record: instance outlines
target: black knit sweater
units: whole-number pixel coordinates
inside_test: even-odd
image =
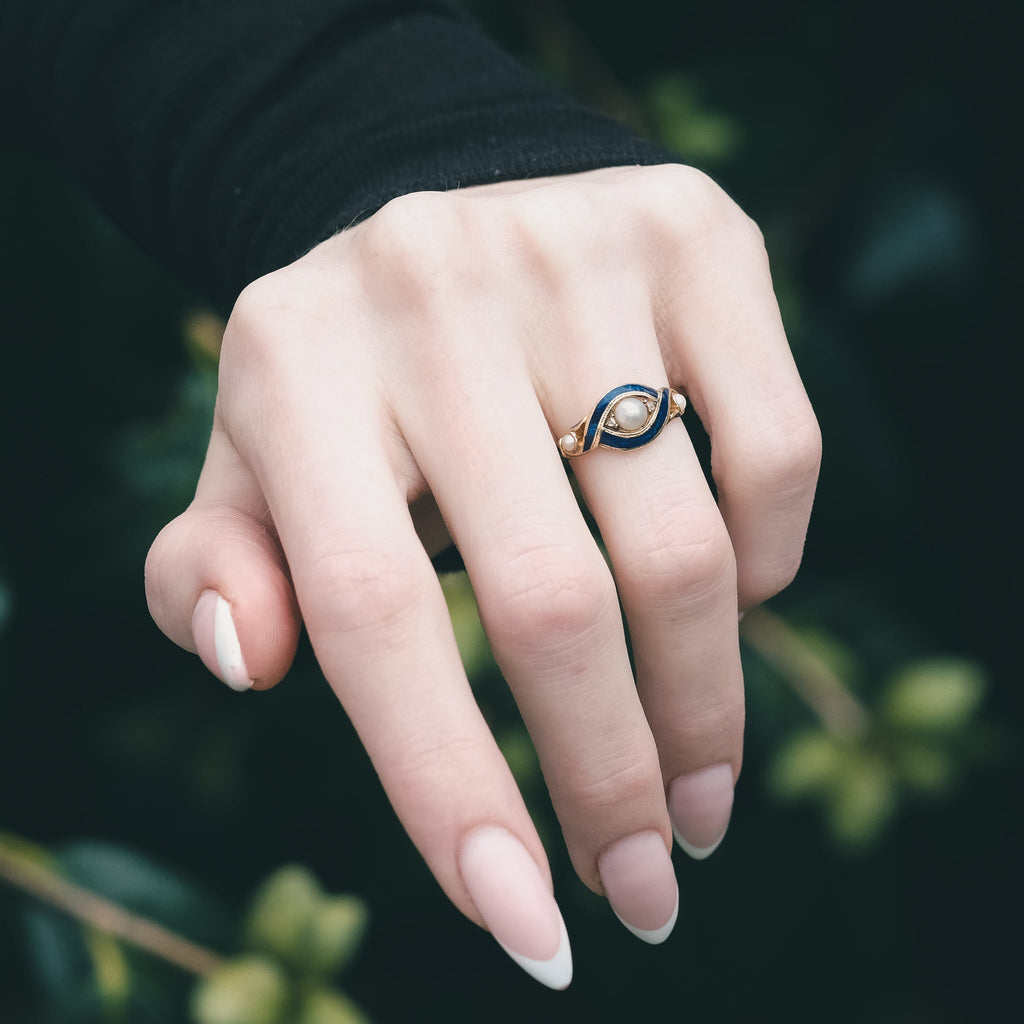
[[[5,139],[53,153],[128,234],[212,297],[229,302],[245,283],[293,260],[327,236],[375,211],[395,195],[616,165],[662,163],[673,156],[542,84],[491,43],[465,15],[434,0],[4,0],[0,4],[0,95]]]

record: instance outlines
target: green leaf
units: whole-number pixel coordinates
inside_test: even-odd
[[[883,698],[881,708],[885,721],[896,728],[919,734],[948,735],[961,730],[973,717],[985,694],[987,683],[983,670],[973,662],[951,658],[920,661],[908,667],[893,678]]]
[[[289,986],[283,970],[270,959],[249,955],[228,962],[200,982],[193,995],[192,1012],[196,1024],[285,1024],[285,1014],[289,999]]]
[[[658,78],[647,91],[644,105],[654,133],[664,144],[693,160],[704,161],[722,161],[735,154],[740,145],[741,134],[738,122],[727,116],[709,109],[703,103],[696,85],[686,76],[676,73],[668,73]]]
[[[117,1022],[127,1021],[132,992],[132,972],[121,945],[113,936],[98,929],[87,929],[84,933],[85,942],[93,963],[93,972],[104,1021]]]
[[[261,886],[254,897],[244,928],[244,943],[249,950],[269,954],[278,959],[299,978],[324,979],[334,974],[349,962],[362,941],[369,915],[365,904],[355,896],[325,894],[315,877],[302,865],[290,865],[277,870]]]
[[[58,867],[68,879],[135,912],[160,923],[193,940],[218,948],[226,948],[234,932],[231,916],[220,900],[204,886],[198,884],[176,869],[164,865],[136,850],[108,842],[79,840],[65,845],[57,851]]]
[[[843,742],[830,734],[819,730],[802,732],[785,740],[774,757],[769,773],[769,785],[773,792],[782,799],[793,800],[825,792],[832,787],[848,762],[848,755]]]
[[[369,1018],[350,1000],[338,993],[323,989],[317,989],[309,994],[304,1001],[296,1024],[369,1024]]]
[[[893,770],[881,757],[870,752],[859,752],[849,762],[840,776],[827,804],[829,823],[834,837],[846,846],[862,848],[877,838],[891,819],[896,809],[898,790]]]
[[[314,914],[306,940],[305,968],[308,974],[328,979],[346,966],[360,946],[368,924],[369,914],[365,903],[356,897],[348,895],[338,895],[323,899]]]
[[[67,1024],[178,1024],[182,1008],[169,997],[184,990],[182,979],[158,958],[119,941],[100,927],[88,925],[32,899],[16,910],[21,926],[24,958],[34,981],[40,1004],[46,1007],[47,1018]],[[178,875],[121,846],[96,842],[70,843],[55,856],[16,837],[4,835],[0,837],[0,855],[28,871],[38,870],[41,882],[47,875],[78,885],[193,939],[216,918],[215,901],[183,880]]]
[[[322,889],[312,873],[300,865],[288,865],[274,872],[257,890],[244,926],[244,941],[248,949],[271,954],[298,972],[304,972],[309,946],[309,937],[324,896]]]

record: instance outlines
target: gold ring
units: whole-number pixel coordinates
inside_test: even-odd
[[[682,414],[686,407],[686,398],[682,393],[670,387],[655,389],[644,385],[626,384],[613,389],[603,396],[589,415],[560,437],[558,443],[561,454],[567,458],[578,457],[599,446],[620,450],[630,450],[644,446],[656,438],[668,422]]]

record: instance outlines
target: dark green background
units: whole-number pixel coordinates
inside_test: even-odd
[[[748,754],[730,838],[707,864],[678,863],[682,902],[676,934],[662,948],[642,948],[574,878],[540,795],[534,794],[573,943],[577,976],[569,993],[550,994],[519,973],[489,940],[448,906],[394,820],[364,757],[305,649],[291,678],[275,692],[238,698],[157,633],[146,614],[141,567],[152,534],[188,500],[207,428],[204,390],[182,344],[182,313],[197,303],[101,223],[57,170],[15,151],[0,152],[0,468],[0,579],[7,608],[0,634],[0,826],[53,847],[92,838],[139,850],[212,891],[211,906],[240,907],[255,884],[281,862],[304,860],[331,889],[360,893],[375,916],[366,946],[342,984],[379,1022],[703,1019],[730,1021],[943,1022],[1000,1020],[1019,971],[1021,800],[1019,646],[1020,170],[1009,154],[1020,126],[1017,45],[1000,3],[877,3],[492,3],[474,6],[511,48],[585,98],[658,129],[652,87],[681,72],[700,110],[729,119],[737,142],[701,159],[765,229],[792,342],[823,427],[826,458],[802,576],[774,609],[836,636],[857,653],[868,698],[873,680],[912,657],[954,654],[979,661],[992,681],[985,713],[1001,737],[941,802],[908,802],[880,841],[858,853],[831,844],[813,810],[782,805],[765,795],[764,773],[773,749],[804,712],[752,691]],[[0,1022],[87,1019],[48,1001],[44,956],[27,935],[24,902],[0,890]],[[148,1020],[185,1020],[173,977],[152,996]],[[507,700],[493,679],[480,697],[497,722],[511,722]],[[229,949],[222,925],[195,920],[201,938]]]

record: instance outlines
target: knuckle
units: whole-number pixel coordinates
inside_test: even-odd
[[[788,455],[783,461],[783,468],[788,478],[816,480],[820,469],[823,444],[820,426],[809,406],[788,432]]]
[[[762,566],[751,586],[744,593],[744,605],[759,604],[779,593],[792,583],[800,566],[801,556],[797,553],[776,559],[770,566]]]
[[[411,249],[430,244],[442,234],[449,219],[451,205],[450,198],[440,193],[415,192],[392,199],[360,227],[361,233],[370,238],[383,255],[397,259],[405,257]]]
[[[623,808],[645,807],[661,795],[661,780],[656,761],[635,750],[624,752],[618,749],[614,756],[595,765],[564,773],[566,777],[555,797],[559,805],[571,806],[573,815],[587,819],[599,820],[610,817],[617,817]]]
[[[302,594],[302,608],[305,621],[311,633],[346,633],[387,632],[402,626],[420,603],[422,589],[416,570],[411,567],[412,560],[403,558],[384,547],[354,546],[350,548],[337,546],[311,560]]]
[[[749,435],[757,441],[756,449],[748,452],[745,461],[752,488],[772,492],[785,501],[788,495],[800,500],[814,486],[819,472],[822,455],[822,436],[817,420],[808,404],[802,402],[800,408],[789,410]]]
[[[656,601],[669,601],[689,597],[695,601],[717,592],[736,579],[736,562],[732,544],[724,522],[715,510],[691,512],[683,517],[675,509],[669,508],[654,518],[647,528],[639,534],[646,539],[643,547],[632,553],[627,561],[631,578],[630,586]]]
[[[802,538],[791,538],[789,543],[779,546],[777,550],[766,552],[745,570],[740,581],[740,605],[745,608],[762,603],[780,592],[790,585],[796,576],[802,560]]]
[[[287,377],[294,360],[294,345],[305,343],[311,334],[312,311],[322,308],[324,292],[318,274],[295,266],[280,269],[249,284],[236,299],[225,329],[221,354],[222,366],[229,365],[235,370],[244,368],[246,380],[276,380],[279,375]],[[221,393],[230,394],[240,378],[235,372],[222,374]],[[335,275],[330,294],[336,296],[343,286],[339,276]]]
[[[598,210],[598,198],[586,189],[563,183],[525,194],[507,213],[505,249],[518,257],[526,270],[550,289],[558,290],[567,286],[585,269],[590,270],[620,255],[611,240],[617,237],[608,220],[610,212],[606,207]]]
[[[611,575],[597,550],[573,554],[552,544],[537,544],[508,558],[494,560],[496,566],[481,592],[481,608],[495,642],[550,649],[573,641],[605,619],[617,600]]]
[[[739,761],[741,757],[745,719],[745,703],[742,679],[737,678],[731,686],[719,687],[687,702],[685,715],[678,716],[673,725],[671,743],[673,749],[693,762],[708,764],[723,760]]]
[[[401,794],[403,800],[416,806],[433,808],[436,814],[438,806],[437,793],[451,793],[463,790],[467,779],[479,777],[481,764],[489,763],[490,750],[474,736],[445,731],[410,727],[397,737],[393,748],[401,753],[387,766],[386,783],[389,791]]]
[[[718,226],[723,213],[732,203],[722,189],[708,176],[695,168],[680,166],[666,166],[658,169],[652,184],[652,193],[663,210],[674,211],[678,222],[689,234],[700,235],[708,228]]]
[[[228,323],[227,332],[250,339],[260,339],[272,334],[282,326],[282,322],[290,323],[297,312],[303,308],[304,299],[297,286],[301,275],[285,267],[258,279],[247,285],[236,299]]]
[[[453,271],[468,272],[473,268],[472,253],[481,251],[475,243],[475,226],[461,197],[451,193],[417,192],[393,199],[357,229],[367,290],[393,306],[396,293],[401,294],[403,302],[416,308],[433,305],[439,296],[446,296]]]
[[[717,183],[702,171],[682,165],[667,165],[652,169],[647,208],[659,226],[668,228],[675,237],[685,239],[691,245],[705,240],[716,241],[729,240],[729,245],[756,252],[764,252],[764,239],[759,227]]]
[[[522,240],[536,250],[546,252],[555,243],[572,238],[580,225],[590,224],[593,211],[588,192],[561,182],[558,186],[535,190],[522,197],[513,212],[514,224]]]

